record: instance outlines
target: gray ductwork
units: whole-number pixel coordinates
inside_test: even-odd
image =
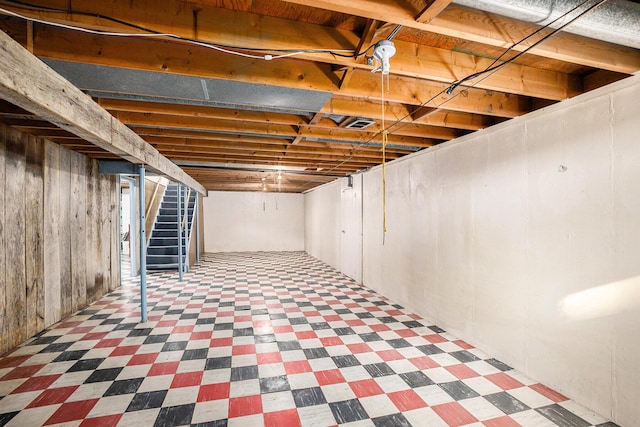
[[[584,36],[638,49],[640,49],[640,4],[624,0],[609,0],[566,27],[565,31]],[[583,0],[453,0],[456,4],[539,25],[545,25],[583,2]],[[585,8],[595,3],[594,1],[586,3]],[[559,21],[554,27],[561,25],[565,22]]]

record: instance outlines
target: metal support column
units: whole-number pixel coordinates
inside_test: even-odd
[[[141,307],[141,322],[147,322],[147,305],[146,282],[146,238],[145,215],[145,167],[143,163],[139,167],[139,210],[140,232],[139,246],[140,252],[140,285]]]
[[[185,228],[184,232],[185,238],[185,255],[184,272],[189,272],[189,258],[190,234],[189,236],[190,231],[188,225],[188,218],[189,192],[189,188],[185,186],[184,197],[184,208]]]
[[[182,234],[182,221],[181,202],[181,198],[182,184],[178,184],[177,197],[177,221],[178,243],[178,262],[179,280],[182,281],[183,279],[183,259],[182,255],[183,249]]]
[[[199,222],[199,197],[197,193],[196,195],[194,206],[194,215],[193,213],[194,228],[196,243],[196,262],[200,262],[200,255]]]

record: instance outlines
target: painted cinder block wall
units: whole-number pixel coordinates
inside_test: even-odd
[[[363,283],[406,306],[454,334],[543,383],[624,426],[640,426],[640,371],[637,356],[640,352],[640,124],[636,100],[640,99],[640,76],[633,77],[505,123],[390,163],[387,168],[387,212],[388,230],[382,243],[381,168],[362,174]],[[307,213],[306,251],[339,267],[337,259],[353,256],[338,247],[329,257],[320,250],[340,240],[341,226],[334,226],[337,219]],[[340,205],[339,183],[332,183],[308,194],[309,207]]]

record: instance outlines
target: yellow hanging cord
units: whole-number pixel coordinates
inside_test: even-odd
[[[382,93],[381,97],[382,119],[382,166],[381,164],[382,172],[382,196],[383,218],[383,237],[382,241],[384,246],[387,230],[386,203],[386,152],[387,138],[388,140],[387,131],[385,125],[385,99],[384,94],[385,90],[384,81],[384,73],[381,72],[381,85]]]

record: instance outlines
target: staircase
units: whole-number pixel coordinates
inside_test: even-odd
[[[178,270],[179,265],[178,252],[178,234],[177,209],[178,185],[172,183],[166,188],[160,208],[151,231],[147,247],[147,270]],[[183,263],[187,262],[188,245],[189,241],[191,226],[193,220],[195,201],[197,196],[195,191],[191,191],[188,198],[187,218],[185,230],[183,230],[182,237],[183,246],[182,249]],[[190,191],[183,189],[181,195],[182,220],[184,221],[184,191]]]

